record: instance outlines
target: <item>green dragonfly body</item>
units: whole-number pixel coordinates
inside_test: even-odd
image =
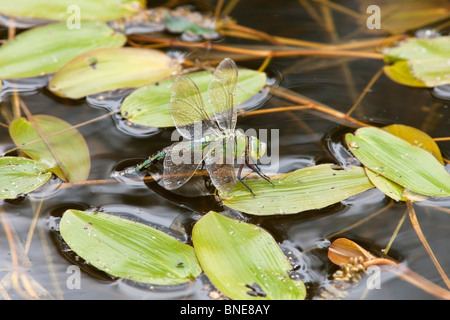
[[[178,76],[173,83],[169,108],[177,130],[186,140],[174,144],[152,155],[141,164],[117,173],[123,175],[138,172],[162,161],[164,170],[162,180],[164,187],[169,190],[178,188],[185,184],[202,164],[206,168],[213,184],[221,193],[225,194],[234,188],[237,180],[241,181],[253,195],[252,190],[241,180],[241,172],[245,164],[270,183],[269,178],[263,174],[256,164],[257,160],[266,152],[266,144],[253,136],[246,136],[240,131],[235,129],[237,118],[237,113],[234,99],[237,82],[238,68],[232,59],[225,58],[218,66],[208,87],[208,109],[206,108],[198,88],[193,81],[184,76]],[[237,177],[235,171],[236,163],[240,164]]]

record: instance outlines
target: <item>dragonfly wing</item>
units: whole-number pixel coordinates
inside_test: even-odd
[[[201,143],[194,143],[190,141],[184,141],[172,145],[169,149],[164,159],[163,171],[164,171],[162,182],[165,188],[169,190],[177,189],[186,183],[190,179],[201,164],[203,160],[202,157]]]
[[[236,177],[234,165],[234,157],[235,153],[234,146],[234,137],[231,136],[214,143],[209,146],[205,159],[205,167],[209,174],[211,181],[219,192],[225,194],[232,190],[236,184]]]
[[[177,129],[182,136],[191,140],[197,140],[202,138],[204,133],[209,129],[217,130],[217,127],[208,115],[205,108],[204,103],[198,88],[194,82],[185,76],[178,76],[175,80],[172,86],[169,108],[172,118]]]
[[[208,88],[208,94],[209,106],[211,110],[212,117],[216,122],[219,127],[223,130],[228,129],[234,130],[236,126],[237,114],[235,103],[235,96],[238,74],[238,69],[234,61],[229,58],[225,58],[217,67]]]

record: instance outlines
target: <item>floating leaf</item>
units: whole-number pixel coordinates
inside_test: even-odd
[[[414,192],[425,195],[440,197],[450,196],[450,175],[433,155],[421,148],[412,145],[408,142],[389,133],[384,130],[372,127],[367,127],[358,129],[355,135],[351,134],[346,134],[346,140],[351,152],[357,157],[360,162],[373,171]]]
[[[410,143],[428,151],[432,154],[443,164],[444,164],[440,150],[435,141],[428,135],[424,132],[413,127],[398,124],[394,124],[381,128],[384,130]],[[371,181],[377,188],[388,196],[397,201],[403,201],[407,199],[418,201],[419,200],[423,200],[423,196],[414,194],[400,185],[374,172],[366,167],[366,173]]]
[[[55,73],[48,86],[52,92],[60,96],[76,99],[84,97],[88,95],[125,87],[130,88],[139,87],[160,81],[166,79],[180,70],[180,65],[174,60],[161,51],[138,48],[103,48],[88,52],[79,56],[72,60]]]
[[[366,173],[372,183],[381,191],[386,195],[395,200],[400,201],[405,200],[404,193],[405,188],[398,184],[378,174],[371,170],[365,167]]]
[[[36,28],[22,32],[16,38],[0,47],[0,79],[21,78],[39,76],[55,72],[66,63],[75,57],[83,53],[96,48],[107,47],[120,47],[125,43],[126,38],[123,34],[118,34],[105,23],[97,22],[83,22],[83,28],[70,30],[65,23],[56,23]]]
[[[378,0],[375,2],[371,0],[360,0],[361,4],[361,12],[366,16],[368,7],[375,4],[380,8],[381,14],[381,30],[400,34],[410,30],[415,30],[439,21],[443,19],[447,19],[450,13],[450,7],[447,0],[429,0],[425,1],[421,0],[398,0],[394,1],[390,0]]]
[[[130,16],[138,11],[140,7],[145,7],[145,0],[54,0],[50,1],[34,0],[15,0],[13,1],[0,1],[0,13],[6,15],[25,18],[33,18],[55,20],[66,21],[71,18],[73,14],[79,14],[80,20],[91,20],[104,21],[117,19]],[[83,22],[82,29],[85,26]]]
[[[193,248],[158,230],[148,226],[112,215],[103,213],[72,210],[67,210],[62,217],[60,224],[60,231],[63,238],[73,251],[93,266],[114,276],[141,282],[162,285],[173,285],[191,281],[201,273],[201,269],[196,258]]]
[[[356,262],[361,258],[362,258],[361,264],[365,267],[372,265],[393,265],[398,266],[398,263],[390,259],[386,258],[379,258],[373,255],[369,252],[353,241],[346,238],[339,238],[332,242],[328,249],[328,258],[335,264],[339,266],[352,265]]]
[[[371,260],[376,258],[366,250],[357,244],[355,242],[345,238],[339,238],[332,242],[328,249],[328,258],[335,264],[340,266],[341,265],[349,263],[351,258],[355,258],[362,257],[366,260]]]
[[[20,194],[26,194],[40,187],[50,179],[52,173],[44,173],[45,169],[39,162],[29,159],[18,157],[2,157],[0,160],[0,199],[14,199]]]
[[[224,294],[231,299],[304,299],[306,292],[303,282],[293,280],[288,276],[292,267],[273,238],[264,230],[254,225],[234,220],[223,216],[215,212],[211,211],[195,224],[193,230],[193,242],[197,256],[204,271],[213,284]]]
[[[10,125],[9,132],[15,144],[25,153],[31,158],[40,162],[46,169],[55,173],[60,178],[65,181],[83,181],[87,179],[90,169],[90,157],[88,147],[82,135],[75,129],[71,129],[72,125],[58,118],[47,115],[35,115],[33,118],[33,123],[23,118],[15,119]],[[44,135],[47,143],[42,139],[40,132]],[[53,135],[53,133],[63,131],[63,132]],[[36,124],[39,129],[37,130]]]
[[[444,163],[440,150],[437,144],[429,135],[422,131],[416,128],[404,125],[397,124],[393,124],[382,128],[384,130],[412,144],[428,151],[435,156],[438,161],[443,165]]]
[[[398,83],[406,86],[419,87],[426,87],[425,83],[420,80],[415,78],[411,73],[411,71],[407,61],[399,61],[391,65],[387,65],[382,68],[387,77],[394,81]]]
[[[393,80],[407,85],[433,87],[450,83],[450,36],[443,36],[429,39],[418,39],[414,38],[404,41],[397,46],[389,50],[385,55],[386,62],[393,64],[384,68],[387,75]]]
[[[340,170],[329,164],[323,164],[297,170],[293,172],[273,177],[271,179],[275,186],[273,186],[263,179],[248,179],[244,181],[253,191],[256,194],[256,198],[239,182],[234,190],[225,195],[221,195],[223,203],[230,208],[244,212],[256,215],[293,214],[308,210],[319,209],[339,202],[349,197],[357,194],[374,187],[367,177],[363,168],[357,167],[352,167],[348,170]]]
[[[159,83],[155,85],[151,85],[138,89],[127,97],[124,101],[121,107],[121,112],[123,116],[133,123],[140,125],[152,127],[170,127],[174,126],[169,110],[171,87],[174,80],[170,79]],[[235,101],[237,105],[241,104],[259,92],[264,86],[266,82],[266,73],[246,69],[239,69],[237,89],[236,90]],[[202,95],[203,100],[207,103],[207,91],[209,83],[212,78],[212,72],[201,71],[187,75],[198,87]]]

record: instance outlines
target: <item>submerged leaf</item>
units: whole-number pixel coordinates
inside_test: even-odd
[[[165,17],[166,28],[171,32],[175,33],[179,33],[188,32],[196,36],[200,36],[210,34],[216,34],[216,31],[214,29],[210,29],[203,27],[188,19],[189,18],[184,16],[178,15],[172,15],[167,13]]]
[[[429,39],[420,39],[414,38],[404,41],[397,46],[390,49],[385,55],[386,62],[393,64],[384,68],[387,75],[392,79],[403,84],[414,86],[420,86],[433,87],[450,83],[450,36],[443,36]]]
[[[197,256],[204,271],[215,287],[228,297],[232,299],[304,299],[306,294],[304,284],[300,281],[293,281],[288,274],[292,267],[273,238],[264,230],[254,225],[234,220],[223,216],[215,212],[211,211],[196,223],[193,230],[193,242]]]
[[[201,273],[201,269],[196,258],[193,248],[154,228],[109,214],[74,210],[67,210],[62,217],[60,224],[60,231],[63,238],[72,250],[78,255],[97,268],[111,275],[141,282],[162,285],[173,285],[191,281]]]
[[[357,157],[360,162],[373,171],[414,192],[420,194],[439,197],[450,196],[450,175],[434,156],[427,151],[389,133],[382,129],[371,127],[365,127],[357,130],[355,135],[351,134],[346,134],[346,140],[351,152]]]
[[[40,187],[50,179],[52,173],[44,173],[45,169],[39,162],[29,159],[18,157],[2,157],[0,160],[0,199],[14,199],[20,194],[26,194]]]
[[[87,179],[90,171],[90,156],[88,147],[82,135],[68,123],[58,118],[47,115],[35,115],[33,118],[34,123],[22,118],[15,119],[10,125],[9,131],[11,137],[16,145],[26,154],[33,159],[38,161],[49,171],[53,171],[61,179],[65,181],[83,181]],[[42,139],[40,133],[44,134],[46,142]],[[64,132],[54,135],[51,134],[62,131]]]
[[[57,95],[76,99],[84,97],[88,95],[121,88],[132,88],[139,87],[160,81],[168,78],[180,70],[180,65],[173,59],[161,51],[138,48],[103,48],[88,52],[77,57],[69,62],[55,73],[49,84],[50,90]]]
[[[121,107],[121,113],[126,119],[135,124],[152,127],[170,127],[175,126],[169,111],[169,106],[171,93],[171,89],[174,79],[171,79],[141,88],[129,95],[124,101]],[[243,103],[256,94],[263,88],[266,82],[266,73],[246,69],[239,69],[238,76],[238,81],[235,98],[236,105]],[[195,82],[201,93],[203,100],[207,103],[207,91],[209,83],[212,78],[212,72],[201,71],[193,73],[186,76]]]
[[[253,191],[256,194],[256,198],[239,182],[234,190],[224,195],[221,195],[223,203],[230,208],[255,215],[293,214],[308,210],[319,209],[339,202],[349,197],[357,194],[374,187],[367,177],[363,168],[357,167],[352,167],[348,170],[339,170],[335,168],[330,164],[323,164],[297,170],[293,172],[273,177],[271,179],[275,186],[273,186],[263,179],[249,179],[244,181]]]
[[[137,12],[140,7],[145,7],[145,0],[54,0],[50,1],[34,0],[21,0],[7,1],[0,1],[0,13],[6,15],[16,17],[45,19],[54,20],[67,21],[73,16],[78,14],[80,20],[93,20],[102,21],[118,19],[129,16]]]
[[[25,31],[16,36],[16,38],[0,47],[0,79],[21,78],[39,76],[55,72],[57,70],[69,61],[79,55],[92,49],[104,47],[120,47],[125,43],[126,38],[123,34],[118,34],[105,23],[97,22],[83,22],[83,27],[79,29],[69,29],[65,23],[56,23],[40,27]]]

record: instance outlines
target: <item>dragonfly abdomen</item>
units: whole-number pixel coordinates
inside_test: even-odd
[[[168,148],[164,148],[164,149],[152,155],[145,161],[135,166],[116,173],[115,174],[116,176],[119,175],[121,176],[138,172],[151,166],[163,160],[167,154]]]

